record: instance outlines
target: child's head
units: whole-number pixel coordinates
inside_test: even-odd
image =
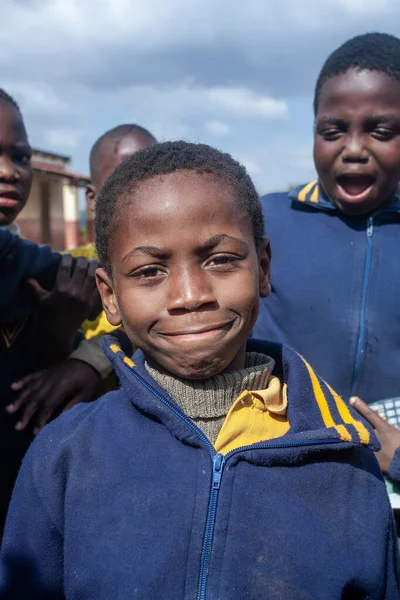
[[[324,64],[316,84],[314,103],[315,118],[314,159],[322,186],[332,201],[340,210],[349,215],[366,215],[374,213],[391,200],[395,193],[400,177],[400,39],[387,34],[371,33],[353,38],[332,53]]]
[[[32,180],[31,156],[32,152],[27,136],[22,116],[18,106],[14,99],[0,88],[0,226],[6,226],[11,224],[25,205],[29,196]]]
[[[257,193],[245,169],[230,157],[208,146],[179,142],[167,142],[136,153],[119,166],[105,184],[99,196],[96,211],[96,236],[99,259],[104,268],[97,271],[98,285],[109,321],[116,326],[122,323],[131,341],[145,352],[147,357],[169,372],[185,378],[199,379],[243,367],[246,341],[257,318],[260,298],[269,295],[269,248],[264,236],[263,216]]]
[[[90,170],[91,184],[87,185],[86,196],[89,207],[93,210],[95,206],[98,195],[104,183],[118,165],[122,162],[129,156],[140,150],[145,149],[157,143],[157,141],[151,133],[142,127],[134,124],[124,124],[116,127],[102,135],[95,143],[92,148],[90,155]]]

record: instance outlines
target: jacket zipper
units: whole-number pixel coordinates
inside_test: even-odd
[[[364,268],[364,276],[361,302],[359,328],[359,334],[356,349],[356,353],[350,395],[351,397],[354,393],[356,384],[357,384],[363,362],[365,349],[366,337],[366,306],[371,272],[373,245],[373,226],[374,224],[373,217],[369,217],[367,221],[367,241],[366,256]]]
[[[211,456],[212,462],[212,479],[208,505],[205,530],[202,547],[198,588],[197,589],[197,600],[205,600],[206,596],[207,586],[214,534],[219,493],[223,470],[227,460],[229,458],[240,452],[258,449],[279,448],[290,448],[306,446],[334,444],[342,442],[341,440],[329,439],[306,440],[301,442],[275,442],[254,444],[250,447],[244,446],[234,449],[225,456],[219,453],[216,453],[214,447],[202,431],[177,407],[167,398],[160,393],[150,384],[136,371],[130,369],[131,372],[145,387],[149,391],[174,412],[174,414],[178,417],[200,436],[207,446]]]

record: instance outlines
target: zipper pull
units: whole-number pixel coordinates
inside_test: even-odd
[[[225,457],[221,454],[216,454],[213,458],[213,466],[212,489],[219,489],[222,475],[223,468],[225,463]]]
[[[369,217],[367,223],[367,236],[370,237],[372,236],[373,232],[373,217]]]

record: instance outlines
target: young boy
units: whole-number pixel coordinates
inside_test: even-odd
[[[29,428],[33,425],[36,433],[45,425],[62,406],[72,406],[80,402],[91,401],[98,397],[100,389],[115,384],[113,378],[110,384],[109,376],[112,372],[112,365],[101,348],[101,341],[104,334],[113,332],[116,328],[109,323],[103,311],[95,319],[87,320],[81,325],[86,338],[66,360],[48,369],[31,373],[14,384],[14,389],[19,391],[18,398],[13,402],[12,411],[21,411],[21,418],[19,424],[21,430]],[[139,150],[147,148],[157,143],[153,135],[141,126],[133,124],[126,124],[115,127],[103,134],[93,145],[90,155],[90,169],[91,183],[87,185],[86,196],[89,207],[94,210],[98,195],[104,183],[121,162]],[[76,248],[69,252],[76,257],[83,256],[89,259],[98,259],[94,243]],[[100,387],[100,380],[106,380]]]
[[[137,153],[119,166],[104,186],[96,207],[96,241],[102,268],[96,273],[107,317],[115,327],[122,324],[132,343],[139,348],[131,360],[113,341],[107,349],[123,387],[93,404],[79,405],[46,427],[34,442],[22,466],[9,511],[1,560],[1,598],[87,598],[128,600],[162,598],[281,599],[398,598],[400,577],[394,526],[385,487],[371,449],[376,447],[375,438],[303,358],[287,347],[263,342],[245,343],[258,315],[259,298],[269,295],[269,244],[263,237],[263,219],[257,193],[245,169],[228,156],[204,145],[170,141]]]
[[[253,332],[255,337],[286,343],[301,353],[347,402],[354,394],[369,402],[400,396],[398,361],[400,350],[400,325],[399,314],[400,272],[396,260],[400,234],[400,197],[398,191],[400,176],[400,40],[390,35],[373,33],[355,37],[336,50],[326,61],[317,80],[314,103],[315,116],[314,157],[319,179],[288,194],[272,194],[261,199],[274,254],[271,297],[262,304],[259,318]]]

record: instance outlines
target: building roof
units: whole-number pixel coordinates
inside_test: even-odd
[[[69,171],[64,168],[60,166],[45,163],[33,160],[32,163],[32,167],[34,172],[42,173],[57,176],[57,178],[64,178],[69,180],[77,185],[85,186],[90,180],[89,176]]]
[[[54,159],[60,159],[66,163],[69,163],[71,159],[70,156],[65,155],[56,153],[46,150],[41,149],[36,147],[35,146],[32,150],[33,154],[38,153],[36,154],[44,155],[50,157]]]

